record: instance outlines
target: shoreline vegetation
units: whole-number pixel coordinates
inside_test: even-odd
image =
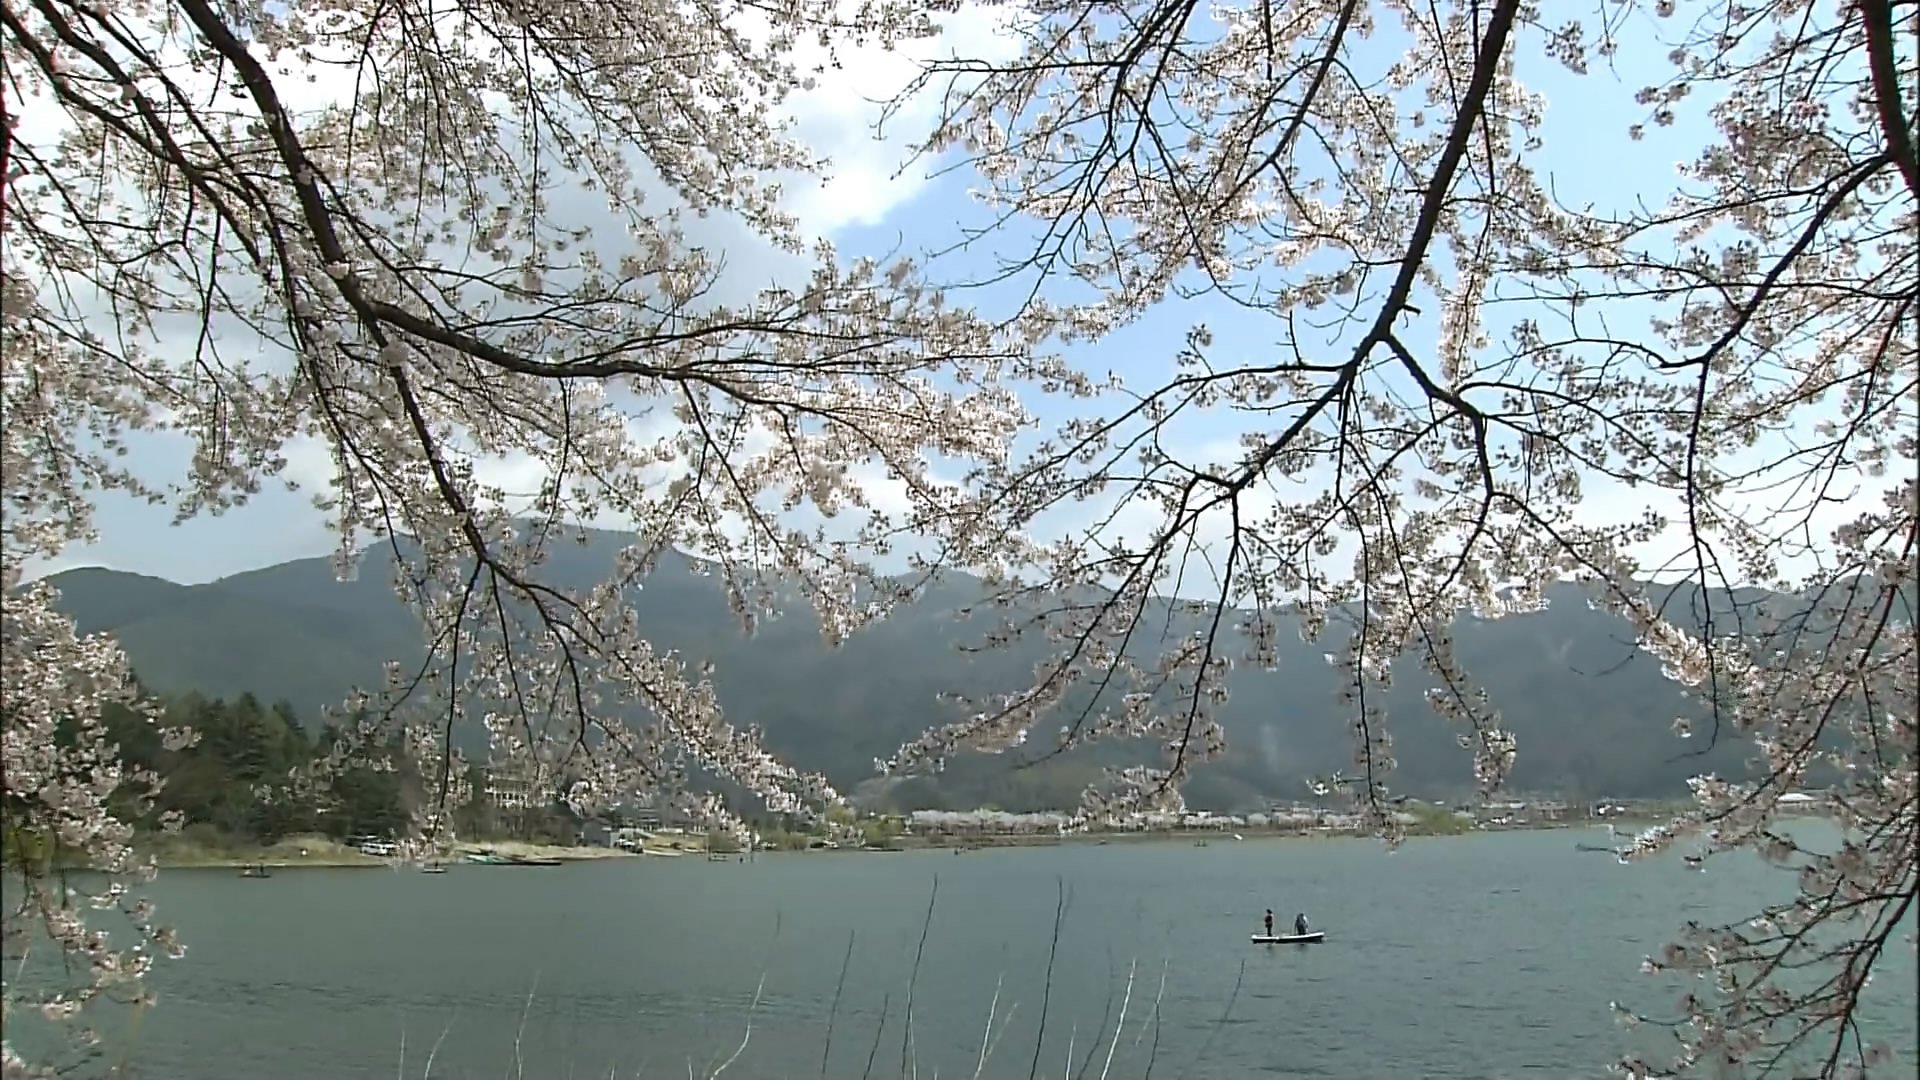
[[[391,867],[399,860],[369,854],[332,838],[317,835],[289,837],[272,844],[180,842],[177,838],[149,837],[137,845],[164,870],[191,869],[241,869],[264,866],[268,871],[303,868],[370,869]],[[500,840],[457,843],[450,848],[444,861],[448,865],[466,862],[473,853],[532,859],[553,859],[569,862],[635,857],[641,853],[612,848]]]
[[[940,820],[841,805],[810,825],[788,818],[748,820],[757,831],[750,851],[729,834],[707,832],[701,824],[636,810],[582,820],[556,801],[540,805],[519,778],[472,765],[467,779],[477,798],[452,812],[446,841],[429,853],[394,852],[393,839],[406,835],[432,787],[396,738],[345,756],[334,750],[352,724],[328,723],[311,730],[284,701],[266,705],[246,693],[230,701],[189,693],[162,702],[163,724],[119,706],[103,710],[102,720],[128,763],[163,780],[155,802],[145,805],[119,794],[113,807],[135,830],[135,849],[165,869],[378,868],[424,863],[538,865],[618,858],[688,856],[736,861],[779,852],[878,852],[941,849],[958,853],[989,848],[1152,843],[1231,843],[1239,840],[1320,839],[1358,835],[1341,814],[1296,805],[1284,821],[1255,814],[1224,819],[1147,822],[1061,833],[1058,814],[984,810],[931,812]],[[1503,810],[1484,822],[1462,807],[1408,800],[1399,816],[1409,838],[1520,828],[1576,828],[1594,824],[1559,801],[1551,816],[1523,819]],[[9,827],[0,831],[0,866],[29,869],[79,868],[57,839]],[[258,793],[330,753],[344,760],[322,783],[263,800]],[[197,737],[191,745],[167,746],[159,733],[162,726],[190,730]]]
[[[467,780],[478,798],[452,812],[447,841],[426,853],[396,851],[394,840],[408,833],[431,788],[396,741],[370,749],[380,761],[352,759],[318,785],[261,800],[257,791],[327,755],[345,731],[331,722],[311,731],[282,700],[267,706],[245,694],[231,701],[186,694],[162,703],[165,725],[191,729],[198,738],[192,746],[164,747],[155,724],[127,709],[108,709],[102,718],[126,761],[164,779],[155,804],[137,805],[117,795],[117,810],[134,828],[134,848],[164,869],[368,869],[417,863],[541,865],[633,857],[711,857],[735,861],[783,851],[902,851],[943,848],[958,854],[989,847],[1116,846],[1123,844],[1232,844],[1241,840],[1327,840],[1357,833],[1326,808],[1295,807],[1285,822],[1260,817],[1151,822],[1071,832],[1057,830],[1060,814],[938,811],[940,822],[909,821],[915,816],[839,806],[808,827],[790,818],[756,822],[753,848],[690,821],[664,821],[650,812],[583,819],[507,785],[515,799],[492,799],[499,778],[475,766]],[[1578,814],[1563,818],[1564,802],[1546,820],[1499,817],[1482,823],[1462,808],[1406,798],[1401,820],[1409,839],[1518,828],[1578,828],[1600,824]],[[80,869],[72,854],[50,838],[9,828],[0,833],[0,864],[15,869]],[[171,818],[180,830],[162,827]]]
[[[895,835],[884,846],[853,844],[834,846],[767,845],[752,853],[752,857],[783,855],[863,854],[914,851],[950,851],[957,854],[988,849],[1075,846],[1200,845],[1286,841],[1309,842],[1355,837],[1353,830],[1248,828],[1235,833],[1195,830],[1091,831],[1062,834]],[[369,854],[324,836],[299,836],[269,844],[180,842],[178,838],[150,837],[143,848],[164,869],[243,869],[260,865],[270,871],[302,868],[371,869],[405,865],[404,861]],[[707,837],[697,833],[662,833],[652,834],[637,851],[617,847],[500,840],[475,840],[452,844],[444,861],[448,865],[471,863],[470,854],[571,863],[637,858],[711,855],[731,861],[749,856],[745,850],[715,841],[709,850]],[[1495,829],[1431,830],[1409,827],[1408,839],[1428,839],[1501,831],[1582,831],[1587,821],[1506,825]]]

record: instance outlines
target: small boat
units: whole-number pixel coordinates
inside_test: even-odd
[[[447,872],[447,867],[441,863],[436,862],[421,864],[418,869],[421,873],[434,874],[442,874]]]
[[[263,863],[244,867],[241,871],[239,877],[261,879],[272,877],[270,873]]]
[[[1304,934],[1294,934],[1270,935],[1254,934],[1250,936],[1253,944],[1278,945],[1296,944],[1300,945],[1315,944],[1323,942],[1325,937],[1324,931],[1315,931]]]

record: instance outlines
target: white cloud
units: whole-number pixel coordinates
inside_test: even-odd
[[[811,148],[831,162],[824,184],[810,177],[788,178],[784,191],[804,233],[829,236],[847,227],[876,224],[914,197],[925,184],[924,170],[900,169],[936,107],[928,94],[904,105],[884,140],[874,135],[882,104],[909,84],[923,61],[946,51],[1007,56],[1014,46],[995,39],[1000,10],[970,5],[945,17],[946,35],[893,51],[870,47],[843,51],[839,67],[824,66],[813,89],[795,92],[782,107]],[[208,526],[241,543],[256,541],[261,552],[286,557],[281,538],[299,538],[298,546],[317,552],[330,548],[325,517],[310,506],[314,496],[326,494],[335,473],[331,449],[310,435],[295,435],[283,448],[287,470],[261,497],[215,521],[189,523],[185,530],[171,529],[170,512],[111,495],[101,497],[103,541],[68,550],[57,560],[32,566],[34,574],[74,565],[105,563],[185,579],[205,579],[202,541],[191,554],[181,549],[187,532],[203,537]],[[710,300],[733,303],[755,290],[809,273],[807,259],[782,254],[737,221],[718,215],[686,222],[689,243],[724,253],[729,274]],[[277,90],[293,111],[309,114],[352,98],[356,74],[351,68],[301,67],[285,52],[272,61]],[[596,196],[576,192],[553,208],[570,224],[586,225],[602,251],[618,255],[626,224]],[[176,435],[139,434],[130,440],[142,474],[155,483],[178,482],[185,474],[184,440]],[[525,501],[545,477],[545,464],[519,454],[474,462],[479,479]],[[216,324],[215,335],[227,357],[246,355],[270,371],[287,371],[288,358],[234,319]],[[67,115],[46,96],[25,98],[18,138],[50,147],[67,127]],[[908,502],[903,482],[885,479],[883,467],[863,464],[855,469],[879,511],[904,509]],[[182,361],[197,329],[188,318],[159,319],[157,349]],[[639,437],[651,440],[670,434],[640,405],[624,411]],[[160,51],[177,77],[192,79],[176,41]],[[805,44],[796,57],[803,71],[825,58],[814,45]],[[603,515],[591,524],[620,527]],[[231,570],[255,562],[242,554]],[[286,493],[283,481],[296,484],[300,493]]]
[[[827,235],[848,225],[876,225],[925,183],[923,171],[901,168],[916,136],[923,135],[939,104],[937,85],[903,103],[884,138],[874,136],[882,105],[905,91],[926,62],[953,54],[993,61],[1017,55],[1019,41],[1002,29],[1020,5],[964,3],[939,18],[941,34],[888,49],[872,45],[840,49],[837,65],[817,42],[804,38],[791,53],[797,69],[813,73],[814,88],[795,90],[779,110],[793,121],[807,145],[834,163],[826,185],[789,184],[790,203],[810,232]],[[282,53],[273,62],[276,92],[292,112],[310,114],[348,101],[365,85],[363,76],[347,65],[301,64]],[[64,112],[48,95],[28,96],[15,105],[21,139],[40,143],[67,126]],[[186,83],[187,53],[178,40],[156,50],[158,60]],[[745,36],[765,42],[765,28]]]
[[[926,162],[907,164],[914,141],[925,134],[937,118],[940,86],[923,89],[900,107],[879,136],[874,132],[881,105],[907,90],[924,63],[951,54],[1001,61],[1018,54],[1018,41],[1002,30],[1009,7],[967,4],[942,19],[942,35],[897,49],[861,48],[844,55],[841,66],[824,71],[815,89],[797,94],[788,107],[805,141],[832,161],[828,183],[795,188],[789,201],[806,226],[828,235],[850,226],[877,226],[914,197],[926,183]],[[815,48],[802,51],[810,59],[820,56]]]

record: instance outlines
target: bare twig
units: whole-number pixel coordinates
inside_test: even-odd
[[[987,1059],[989,1046],[994,1034],[994,1023],[1004,978],[1004,971],[996,975],[995,989],[990,1002],[989,1012],[983,1029],[980,1052],[974,1073],[975,1080],[979,1078],[983,1070]]]
[[[847,944],[828,1015],[822,1055],[820,1077],[825,1080],[830,1057],[833,1035],[839,1007],[854,948],[856,931],[850,930]]]
[[[1116,1022],[1099,1080],[1106,1080],[1111,1069],[1115,1050],[1122,1034],[1131,996],[1138,959],[1130,963],[1129,971],[1119,1017]]]
[[[1043,997],[1034,1049],[1030,1065],[1028,1080],[1036,1080],[1037,1072],[1047,1027],[1053,974],[1067,902],[1067,889],[1063,877],[1056,877],[1056,910],[1050,934],[1048,958],[1043,989]]]
[[[932,919],[938,892],[938,874],[933,879],[928,902],[909,978],[901,1052],[901,1076],[917,1075],[917,1061],[913,1046],[914,1024],[914,999],[918,973]]]
[[[1183,1079],[1189,1070],[1204,1061],[1213,1043],[1231,1015],[1244,979],[1246,960],[1243,958],[1239,966],[1235,982],[1221,1015],[1209,1029],[1208,1035],[1192,1061],[1177,1075]]]
[[[523,1008],[517,1023],[513,1043],[513,1080],[524,1080],[523,1036],[526,1022],[537,987],[540,975],[536,972],[523,1004]]]

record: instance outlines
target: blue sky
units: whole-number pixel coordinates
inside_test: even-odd
[[[1651,128],[1645,142],[1628,142],[1626,128],[1645,119],[1647,109],[1632,102],[1635,88],[1667,78],[1671,68],[1642,25],[1626,34],[1615,69],[1576,76],[1543,55],[1537,31],[1523,37],[1519,46],[1520,79],[1547,99],[1546,146],[1532,157],[1537,171],[1550,177],[1565,204],[1624,208],[1636,198],[1662,202],[1675,183],[1674,164],[1694,153],[1711,134],[1704,101],[1690,102],[1672,129]],[[174,525],[172,510],[110,495],[98,502],[99,543],[69,550],[42,570],[99,564],[191,583],[286,560],[328,554],[334,547],[323,517],[309,506],[309,495],[272,486],[251,504],[220,517],[204,517]],[[889,187],[885,177],[901,153],[899,144],[874,144],[864,136],[858,87],[829,87],[832,101],[802,119],[807,132],[826,143],[845,175],[835,188],[809,195],[811,214],[846,253],[874,253],[944,247],[960,222],[979,220],[981,211],[966,193],[979,179],[966,169],[919,183],[915,174]],[[1094,345],[1076,347],[1071,354],[1089,370],[1118,372],[1129,384],[1150,385],[1165,378],[1190,326],[1204,322],[1213,329],[1219,356],[1257,356],[1273,347],[1280,334],[1271,316],[1211,297],[1160,305],[1134,324]],[[1170,437],[1198,455],[1232,443],[1245,427],[1240,418],[1212,412],[1176,426]],[[156,478],[184,474],[187,454],[180,440],[157,437],[141,439],[142,471]],[[990,268],[985,254],[961,253],[935,263],[936,276],[950,280],[981,276]],[[1611,517],[1638,512],[1643,496],[1602,488],[1589,491],[1596,513]],[[1402,338],[1417,355],[1433,348],[1437,313],[1429,311],[1406,328]],[[1046,426],[1064,416],[1055,402],[1037,401],[1030,404]],[[755,251],[729,252],[734,265],[754,266]],[[997,300],[990,294],[973,299],[990,306]],[[1508,322],[1526,312],[1511,311],[1500,317]],[[1489,328],[1497,339],[1504,326],[1497,321]]]

